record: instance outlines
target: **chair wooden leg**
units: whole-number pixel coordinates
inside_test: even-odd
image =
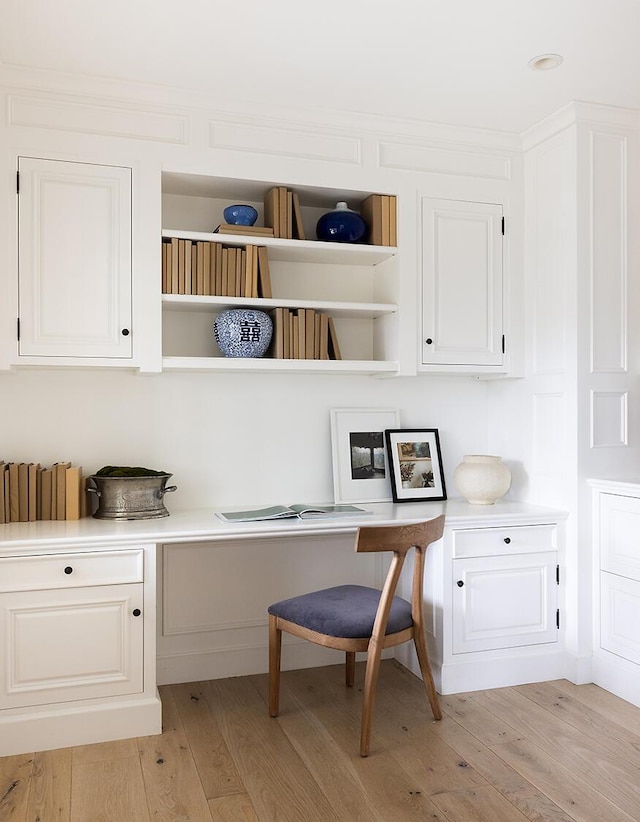
[[[361,756],[365,757],[369,754],[369,749],[373,715],[373,710],[375,698],[381,658],[382,646],[375,644],[370,644],[367,657],[362,714],[361,733],[360,752]]]
[[[353,687],[355,680],[355,669],[356,653],[354,652],[346,651],[345,678],[346,687]]]
[[[425,687],[432,711],[435,720],[440,720],[442,715],[429,661],[428,652],[423,632],[419,631],[414,634],[414,643],[422,676]]]
[[[278,716],[279,710],[280,675],[281,659],[282,630],[277,627],[277,617],[270,614],[269,617],[269,710],[270,716],[274,717]]]

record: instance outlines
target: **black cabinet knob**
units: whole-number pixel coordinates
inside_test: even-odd
[[[433,341],[432,338],[427,338],[425,341],[427,345],[432,345]]]
[[[64,569],[64,573],[68,575],[72,573],[73,573],[73,568],[70,566],[66,566]]]
[[[510,544],[511,542],[511,538],[507,537],[504,538],[504,543],[506,544]]]
[[[133,615],[133,616],[137,617],[141,615],[141,610],[138,608],[136,608],[132,611]]]
[[[461,588],[462,587],[464,586],[464,581],[462,580],[458,580],[456,584],[457,584],[457,586]]]
[[[129,329],[125,328],[121,330],[121,332],[123,336],[128,336],[130,333]]]

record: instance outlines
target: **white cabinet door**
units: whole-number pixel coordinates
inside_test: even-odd
[[[426,198],[422,198],[422,363],[426,365],[499,366],[503,364],[503,272],[502,249],[503,213],[501,205]]]
[[[0,657],[0,708],[14,708],[83,699],[138,693],[143,691],[143,583],[38,591],[9,593],[0,595],[0,635],[4,637],[6,644]]]
[[[453,654],[555,642],[557,638],[557,588],[556,575],[557,555],[554,551],[537,553],[474,558],[453,560]]]
[[[20,157],[18,207],[19,229],[19,349],[20,357],[128,358],[132,357],[131,316],[131,170],[126,168]]]
[[[636,580],[640,580],[640,544],[638,536],[640,532],[640,499],[615,494],[600,494],[600,569]]]

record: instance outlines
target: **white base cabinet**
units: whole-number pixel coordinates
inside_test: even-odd
[[[564,659],[560,627],[559,567],[563,535],[562,515],[552,511],[545,517],[543,508],[539,518],[518,521],[511,517],[500,522],[499,503],[492,518],[485,516],[481,527],[452,523],[446,526],[443,540],[428,549],[425,581],[425,608],[428,644],[437,690],[446,694],[541,681],[564,676]]]
[[[70,551],[0,558],[0,633],[6,642],[0,661],[0,755],[39,750],[160,732],[160,705],[155,687],[155,546],[138,546],[119,550]]]
[[[593,480],[593,530],[594,548],[593,581],[594,623],[593,682],[640,707],[640,545],[637,537],[640,532],[640,483]]]

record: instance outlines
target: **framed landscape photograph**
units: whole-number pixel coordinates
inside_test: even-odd
[[[391,478],[391,489],[394,502],[440,500],[446,500],[446,494],[439,438],[437,429],[387,429],[385,435]]]
[[[334,498],[336,503],[369,502],[391,501],[392,495],[384,432],[399,425],[399,409],[387,409],[338,408],[331,410],[331,428]]]

